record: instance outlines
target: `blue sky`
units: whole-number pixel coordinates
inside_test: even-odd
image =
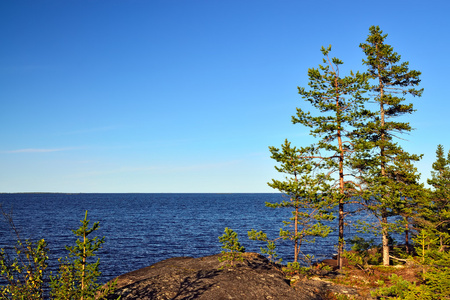
[[[344,61],[342,72],[361,70],[363,54],[358,45],[366,39],[370,25],[379,25],[389,36],[387,40],[411,67],[422,72],[423,97],[413,100],[417,112],[403,119],[417,129],[400,143],[411,153],[422,153],[425,157],[417,165],[424,181],[429,176],[437,144],[441,143],[449,151],[450,125],[447,76],[450,22],[448,1],[297,1],[171,0],[151,1],[17,0],[0,2],[1,45],[0,50],[0,192],[274,192],[266,183],[278,176],[267,146],[279,146],[287,137],[294,145],[305,146],[314,141],[305,127],[291,124],[291,117],[304,102],[297,93],[297,86],[307,86],[307,69],[321,64],[320,46],[333,45],[332,55]]]

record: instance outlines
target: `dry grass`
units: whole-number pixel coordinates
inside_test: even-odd
[[[416,266],[411,266],[399,265],[397,266],[368,266],[365,270],[352,266],[345,267],[340,273],[340,275],[331,280],[333,283],[351,287],[358,289],[359,294],[363,297],[370,298],[370,292],[378,288],[390,286],[392,285],[391,280],[389,279],[392,274],[398,275],[411,282],[419,282],[421,269]]]

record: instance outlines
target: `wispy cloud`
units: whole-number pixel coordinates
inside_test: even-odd
[[[46,149],[32,148],[29,148],[25,149],[21,149],[5,151],[1,152],[3,153],[13,153],[11,154],[18,153],[44,153],[55,152],[66,151],[76,149],[74,148],[60,148]]]
[[[63,133],[63,135],[69,135],[80,134],[97,132],[101,132],[115,130],[121,127],[119,126],[104,126],[106,127],[101,127],[86,129],[76,130]]]

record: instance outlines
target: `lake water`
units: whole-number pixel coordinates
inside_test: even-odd
[[[247,232],[253,229],[265,231],[272,238],[276,238],[283,221],[292,214],[287,210],[266,208],[264,202],[278,202],[283,199],[281,194],[0,194],[0,202],[6,212],[12,211],[13,219],[23,238],[34,240],[44,238],[50,247],[49,260],[53,270],[58,258],[67,256],[65,245],[74,245],[75,237],[70,230],[78,228],[86,210],[91,223],[100,221],[100,229],[94,234],[106,238],[102,248],[99,252],[102,283],[121,274],[145,267],[167,258],[182,256],[198,257],[220,253],[221,245],[217,237],[222,235],[225,227],[229,227],[238,233],[240,241],[247,251],[260,252],[260,244],[248,239]],[[319,259],[331,257],[336,252],[334,246],[337,242],[337,232],[333,232],[325,239],[318,238],[315,244],[303,244],[302,251],[306,254],[313,254]],[[0,221],[0,248],[10,248],[15,241],[6,223]],[[293,261],[293,247],[288,241],[278,245],[277,251],[284,261]],[[347,229],[346,235],[354,234]]]

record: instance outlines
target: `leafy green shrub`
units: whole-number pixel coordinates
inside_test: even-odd
[[[34,243],[27,240],[23,242],[19,239],[14,249],[15,255],[13,257],[2,248],[0,251],[0,270],[2,278],[8,283],[0,287],[0,293],[1,299],[42,299],[44,294],[44,272],[47,268],[48,252],[47,243],[42,239]]]
[[[74,247],[65,246],[69,253],[69,258],[59,259],[59,271],[56,276],[50,275],[50,290],[46,283],[46,270],[48,266],[48,250],[47,243],[42,239],[35,243],[25,240],[23,243],[12,221],[12,216],[3,212],[4,216],[17,238],[17,244],[11,254],[4,249],[0,249],[0,274],[6,284],[0,285],[0,293],[1,299],[17,299],[26,300],[45,299],[49,292],[51,299],[70,300],[103,299],[113,291],[115,284],[101,286],[96,282],[101,274],[98,269],[99,259],[94,262],[90,262],[104,242],[104,238],[99,239],[95,236],[92,240],[88,236],[99,228],[99,223],[94,223],[90,229],[86,211],[84,220],[80,220],[82,224],[77,230],[73,230],[74,234],[79,237]]]

